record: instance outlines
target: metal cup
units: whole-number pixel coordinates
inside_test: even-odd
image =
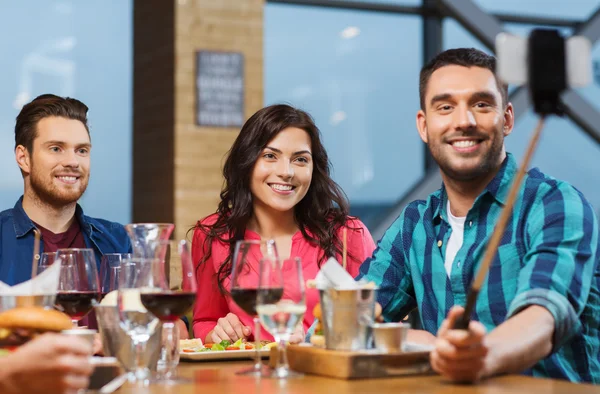
[[[376,323],[372,325],[375,345],[376,348],[381,351],[387,353],[395,353],[404,351],[407,333],[410,327],[410,324],[404,323]]]
[[[136,367],[135,354],[135,348],[131,339],[124,330],[120,327],[118,311],[116,306],[110,306],[98,305],[94,307],[105,356],[116,357],[122,365],[128,371],[134,371]],[[157,363],[161,353],[162,323],[159,323],[155,331],[150,337],[146,344],[143,354],[142,361],[151,371],[155,372],[157,367]]]
[[[368,349],[370,346],[372,335],[371,325],[374,319],[374,313],[376,289],[337,290],[333,289],[319,290],[322,313],[322,319],[326,349],[352,351]]]

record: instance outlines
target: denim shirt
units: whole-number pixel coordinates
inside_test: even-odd
[[[34,233],[35,225],[25,212],[22,205],[23,197],[21,197],[13,208],[0,212],[0,281],[10,285],[14,285],[25,281],[31,278],[34,243],[35,237]],[[97,266],[99,270],[102,255],[109,253],[130,253],[132,249],[130,240],[124,228],[121,224],[105,220],[92,218],[84,215],[81,206],[77,203],[75,215],[80,224],[86,246],[94,250]],[[40,254],[43,253],[43,242],[40,242]]]

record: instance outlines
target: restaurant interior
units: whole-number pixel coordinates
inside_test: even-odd
[[[197,309],[221,302],[219,290],[200,281],[197,257],[199,221],[221,209],[224,183],[223,168],[243,125],[260,109],[282,103],[307,112],[317,126],[331,166],[331,177],[346,195],[350,216],[361,219],[375,254],[383,247],[378,243],[413,200],[425,200],[444,183],[441,169],[414,126],[419,106],[419,71],[441,52],[454,48],[474,48],[499,57],[497,36],[507,32],[525,39],[536,29],[555,29],[562,37],[584,36],[592,46],[580,62],[589,65],[589,83],[581,87],[567,87],[561,94],[561,116],[548,115],[536,148],[540,116],[528,85],[508,84],[508,100],[514,106],[514,129],[504,144],[519,164],[526,163],[572,185],[584,195],[597,218],[600,214],[600,3],[596,0],[26,0],[0,2],[0,52],[0,126],[0,211],[11,208],[23,193],[23,173],[15,163],[14,120],[28,102],[45,93],[79,99],[88,106],[89,136],[93,145],[89,185],[78,202],[88,216],[122,224],[129,249],[99,259],[92,249],[60,249],[50,257],[40,253],[40,237],[36,234],[32,265],[31,286],[18,294],[0,281],[0,341],[9,335],[8,313],[32,306],[58,307],[71,318],[46,314],[26,319],[13,313],[9,319],[48,322],[33,331],[57,331],[95,346],[87,389],[46,391],[90,393],[398,393],[512,393],[517,392],[598,393],[593,384],[513,373],[456,383],[439,373],[430,360],[434,347],[407,342],[407,329],[423,327],[424,319],[416,308],[399,322],[384,321],[377,294],[379,283],[353,280],[351,234],[344,229],[336,256],[324,260],[309,278],[300,258],[280,259],[268,240],[239,241],[231,255],[225,294],[250,319],[243,328],[258,334],[219,342],[214,331],[197,338]],[[61,289],[80,280],[71,275],[66,280],[59,266],[69,261],[85,266],[83,276],[95,275],[89,287]],[[243,262],[260,253],[259,280],[271,283],[259,289],[247,287]],[[136,271],[145,260],[160,261],[157,272]],[[69,291],[96,295],[86,300],[68,298]],[[481,284],[473,279],[470,295],[476,297]],[[600,258],[597,250],[595,274],[600,285]],[[488,268],[499,244],[491,242]],[[199,305],[197,293],[207,298]],[[0,244],[0,280],[3,264]],[[276,321],[283,312],[287,320]]]

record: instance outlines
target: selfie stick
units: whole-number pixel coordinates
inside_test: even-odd
[[[461,316],[454,328],[461,329],[467,329],[469,324],[471,314],[475,306],[478,294],[489,270],[489,268],[495,256],[507,223],[512,213],[512,209],[530,161],[536,149],[544,123],[544,117],[540,117],[533,135],[530,140],[525,156],[522,162],[515,179],[511,186],[507,200],[484,254],[483,260],[476,277],[472,284],[468,295],[464,313]]]
[[[550,114],[562,115],[560,99],[560,94],[567,86],[565,43],[564,39],[556,30],[536,29],[532,33],[528,41],[528,69],[529,87],[534,107],[534,111],[540,115],[537,125],[527,147],[525,155],[515,178],[511,186],[508,197],[485,251],[482,263],[472,284],[467,299],[464,312],[457,321],[453,328],[458,329],[468,329],[471,315],[475,307],[478,295],[492,263],[495,257],[508,221],[512,213],[513,206],[532,157],[537,147],[546,116]]]

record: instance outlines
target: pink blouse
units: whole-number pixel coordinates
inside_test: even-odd
[[[223,295],[218,289],[217,274],[220,264],[229,256],[229,245],[217,240],[211,243],[211,254],[204,264],[198,266],[204,255],[204,243],[206,236],[203,231],[196,229],[194,233],[192,247],[192,256],[196,266],[196,275],[198,287],[197,296],[193,316],[193,330],[195,338],[200,338],[204,341],[207,335],[216,325],[218,319],[225,316],[230,312],[238,316],[242,324],[254,330],[254,326],[252,317],[239,308],[235,302],[228,296]],[[353,277],[358,274],[360,265],[366,258],[370,257],[375,248],[375,244],[369,231],[359,219],[350,219],[347,224],[347,245],[348,249],[347,270]],[[302,268],[304,280],[314,279],[319,271],[318,260],[322,255],[322,249],[306,240],[299,230],[293,237],[290,257],[300,257],[302,262]],[[306,289],[306,302],[307,308],[303,322],[305,331],[309,328],[314,319],[312,311],[319,300],[319,294],[317,289]],[[260,240],[260,236],[252,231],[246,230],[244,239],[253,240]],[[203,224],[209,225],[215,222],[217,215],[212,215],[202,220]],[[261,327],[261,339],[272,340],[272,336]],[[226,278],[224,282],[225,289],[229,287],[231,278]],[[336,256],[337,260],[341,262],[341,256]],[[338,235],[341,240],[341,228]]]

